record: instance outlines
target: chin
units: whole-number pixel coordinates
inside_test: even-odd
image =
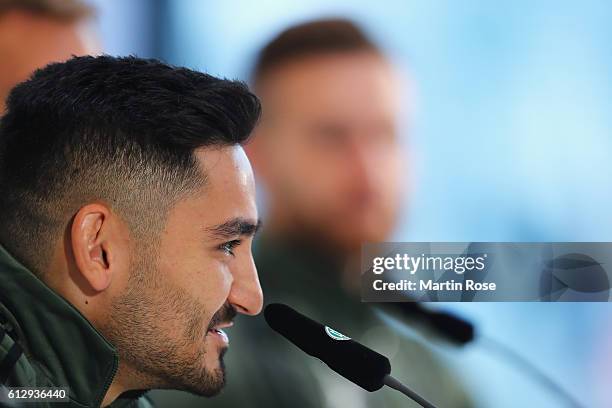
[[[188,392],[192,394],[204,397],[212,397],[218,395],[224,387],[226,382],[224,365],[221,359],[219,362],[215,363],[215,366],[206,366],[198,376],[189,378],[187,382],[185,377],[181,386],[171,387],[172,388]]]
[[[348,232],[336,237],[335,241],[340,248],[349,251],[359,250],[364,242],[378,242],[385,241],[389,235],[387,231],[379,228],[373,228],[368,225],[360,226],[362,225],[353,225],[337,230],[338,231]]]
[[[207,370],[207,384],[206,388],[202,390],[201,396],[212,397],[219,394],[225,386],[226,382],[226,375],[223,360],[221,355],[217,362],[215,367],[207,367],[206,372]]]
[[[206,378],[212,387],[210,388],[217,388],[217,390],[213,391],[213,395],[218,394],[224,386],[226,381],[226,370],[224,362],[224,356],[227,350],[227,346],[218,351],[216,350],[209,355],[211,361],[205,360],[205,365],[204,369]]]
[[[207,346],[199,358],[193,358],[190,360],[183,360],[181,364],[177,361],[174,365],[175,370],[171,373],[165,372],[162,383],[150,388],[170,389],[182,391],[190,393],[194,395],[205,397],[213,397],[221,392],[226,383],[225,370],[223,359],[225,349]]]

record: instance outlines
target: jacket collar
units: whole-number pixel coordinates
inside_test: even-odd
[[[0,245],[0,300],[13,316],[16,324],[25,338],[19,340],[25,348],[28,357],[43,367],[43,372],[55,386],[69,386],[69,397],[76,402],[85,406],[100,406],[105,394],[115,375],[118,367],[118,355],[114,348],[91,324],[77,309],[47,286],[32,273],[15,259]]]

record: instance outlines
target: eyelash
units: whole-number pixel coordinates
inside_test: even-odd
[[[241,240],[233,240],[224,243],[219,246],[219,249],[229,255],[234,256],[234,254],[233,249],[237,247],[237,246],[241,244]]]

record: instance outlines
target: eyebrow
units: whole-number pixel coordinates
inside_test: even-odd
[[[253,236],[260,229],[262,224],[261,220],[255,221],[243,218],[237,217],[218,225],[205,228],[206,231],[216,238],[221,239],[225,239],[237,236]]]

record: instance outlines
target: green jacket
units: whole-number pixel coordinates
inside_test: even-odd
[[[115,349],[76,308],[48,287],[0,246],[0,379],[5,387],[68,387],[69,404],[37,402],[36,407],[68,406],[73,407],[99,407],[116,373],[118,365],[118,356]],[[151,407],[150,401],[139,393],[131,396],[123,395],[109,406],[115,408],[140,408]],[[34,404],[22,404],[28,400],[13,400],[9,403],[0,399],[0,406],[34,406]],[[6,394],[6,389],[1,391]]]

